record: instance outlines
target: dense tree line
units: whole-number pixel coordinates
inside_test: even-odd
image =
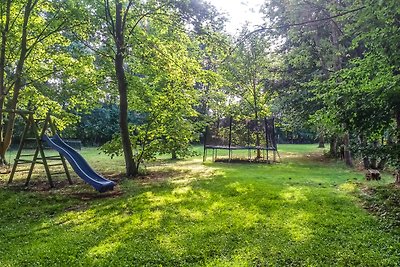
[[[36,116],[44,116],[49,110],[55,115],[58,128],[71,132],[75,129],[80,137],[94,143],[103,143],[102,150],[111,155],[124,155],[127,176],[137,176],[141,162],[161,153],[169,153],[175,158],[190,155],[190,143],[197,139],[207,123],[217,117],[232,115],[243,118],[256,119],[271,115],[278,117],[282,129],[293,132],[307,129],[318,133],[321,147],[328,140],[332,156],[344,156],[347,164],[352,166],[354,157],[362,158],[366,168],[383,168],[388,162],[400,168],[400,107],[399,76],[400,12],[396,1],[272,0],[266,0],[262,10],[265,16],[265,24],[256,30],[243,29],[237,40],[224,31],[225,18],[212,6],[201,0],[167,1],[114,0],[64,1],[39,0],[17,1],[1,1],[0,12],[1,47],[0,52],[0,161],[5,164],[5,154],[10,144],[15,124],[15,115],[3,109],[33,109],[37,111]]]
[[[266,2],[264,11],[269,19],[267,27],[261,29],[281,38],[284,43],[278,48],[282,59],[283,78],[287,85],[280,90],[278,104],[285,121],[295,127],[307,125],[313,126],[319,133],[321,138],[328,138],[332,156],[337,156],[341,147],[348,165],[353,165],[352,156],[360,156],[363,160],[365,168],[383,168],[388,161],[398,166],[399,160],[398,146],[400,142],[399,105],[400,94],[399,81],[399,57],[397,51],[399,47],[400,12],[395,1],[305,1],[301,0],[281,1],[270,1]]]

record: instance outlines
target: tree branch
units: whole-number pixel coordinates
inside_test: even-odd
[[[343,12],[329,17],[318,19],[306,21],[290,24],[277,26],[271,27],[262,27],[251,32],[247,34],[242,38],[245,39],[254,34],[271,30],[281,29],[294,27],[306,25],[311,24],[318,22],[328,21],[338,17],[345,16],[345,15],[359,11],[365,8],[365,6],[363,6],[358,8]]]
[[[44,40],[50,36],[60,31],[63,26],[65,23],[66,22],[61,22],[55,29],[51,31],[46,34],[44,34],[44,28],[42,31],[36,38],[36,39],[31,46],[27,48],[27,52],[25,58],[29,57],[30,54],[38,43]]]
[[[114,39],[116,38],[115,29],[115,25],[114,20],[112,16],[110,7],[109,2],[109,0],[104,0],[104,5],[106,18],[107,28],[109,32]]]
[[[122,24],[122,31],[124,31],[127,19],[127,16],[129,12],[130,7],[132,6],[133,2],[132,0],[129,0],[128,5],[124,13]]]
[[[167,0],[167,2],[161,5],[154,9],[144,13],[139,16],[139,17],[133,25],[128,34],[128,36],[132,35],[133,32],[139,23],[146,17],[155,13],[162,8],[166,6],[166,5],[170,3]]]
[[[102,56],[106,58],[110,58],[110,59],[114,60],[114,57],[102,52],[99,50],[90,45],[89,43],[81,38],[74,32],[73,33],[73,34],[83,45],[96,53],[97,53]],[[113,51],[114,53],[115,55],[115,51]]]
[[[15,24],[17,19],[22,13],[24,9],[24,6],[22,5],[19,11],[16,15],[12,21],[10,25],[10,29],[12,29],[14,25]]]
[[[231,50],[228,54],[227,57],[221,62],[224,62],[241,43],[246,39],[255,34],[273,30],[290,28],[293,27],[301,26],[311,24],[318,22],[322,22],[332,20],[335,18],[339,17],[344,16],[351,13],[357,12],[365,8],[367,6],[361,6],[361,7],[346,11],[338,14],[323,18],[319,19],[305,21],[297,23],[288,24],[275,26],[271,27],[261,27],[246,34],[240,39],[236,42],[236,44]]]
[[[326,16],[330,17],[331,15],[326,8],[321,5],[319,5],[315,3],[309,1],[305,1],[308,5],[313,6],[323,12]],[[339,32],[343,35],[343,32],[336,21],[333,19],[332,18],[332,22]]]

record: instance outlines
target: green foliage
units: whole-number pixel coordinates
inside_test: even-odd
[[[198,102],[198,92],[195,88],[196,83],[202,82],[207,75],[207,71],[203,71],[194,54],[189,52],[194,48],[188,35],[180,29],[174,28],[155,19],[147,18],[145,27],[140,27],[136,29],[135,33],[139,43],[144,49],[134,50],[131,56],[126,58],[130,71],[127,79],[130,87],[128,98],[130,109],[144,118],[140,125],[130,125],[130,137],[134,154],[134,158],[138,166],[144,160],[150,160],[158,154],[165,154],[170,153],[182,157],[191,155],[190,143],[198,139],[198,131],[202,128],[202,124],[196,122],[197,113],[194,107]],[[104,151],[112,155],[122,151],[120,139],[117,135],[114,140],[103,146]]]
[[[66,133],[73,137],[77,137],[85,143],[83,144],[90,145],[103,144],[111,140],[113,136],[119,133],[119,113],[118,106],[114,104],[103,104],[102,107],[97,108],[93,109],[90,113],[80,114],[81,119],[74,129],[72,129]],[[128,115],[128,119],[130,123],[137,124],[141,122],[142,118],[137,114],[131,111]]]
[[[201,45],[206,44],[208,49],[215,46],[210,45],[213,36],[218,36],[215,32],[222,29],[224,20],[212,6],[202,1],[119,1],[114,3],[119,10],[115,13],[110,1],[91,1],[84,4],[82,8],[74,6],[87,21],[82,31],[77,34],[82,44],[90,48],[96,55],[96,63],[103,72],[99,75],[105,84],[102,88],[107,95],[120,101],[120,115],[125,118],[127,101],[130,110],[144,118],[140,125],[131,125],[128,133],[125,119],[120,120],[121,139],[117,134],[114,140],[104,146],[104,150],[111,154],[123,151],[128,171],[134,176],[133,165],[139,166],[143,160],[151,159],[156,153],[171,153],[182,157],[190,154],[190,142],[196,140],[198,135],[197,130],[202,126],[195,107],[199,106],[200,95],[195,86],[201,84],[209,84],[215,86],[220,78],[212,70],[203,70],[201,65],[203,53]],[[131,150],[135,151],[132,156]]]
[[[74,115],[77,111],[86,110],[95,104],[103,94],[96,87],[96,74],[94,70],[94,57],[86,50],[73,50],[76,45],[76,41],[71,30],[78,32],[80,23],[69,2],[57,1],[3,1],[0,8],[1,21],[0,28],[2,33],[0,58],[5,61],[0,61],[0,87],[1,99],[0,104],[1,108],[18,109],[27,109],[35,111],[35,117],[44,118],[49,111],[56,116],[54,120],[58,129],[62,130],[78,121],[78,117]],[[0,114],[0,122],[2,131],[1,138],[1,158],[8,148],[8,136],[12,136],[15,120],[8,114]],[[15,135],[20,134],[17,128]],[[11,6],[8,14],[7,6]]]
[[[232,114],[237,117],[259,119],[270,115],[270,103],[274,97],[273,90],[267,81],[273,81],[274,77],[269,70],[274,66],[274,62],[273,56],[270,52],[270,45],[266,37],[262,35],[252,35],[241,42],[236,49],[233,54],[229,57],[224,66],[225,70],[225,75],[230,84],[226,88],[227,99],[225,105],[228,105],[226,113],[226,117]]]
[[[393,76],[390,66],[387,65],[385,58],[367,54],[363,59],[354,59],[349,67],[339,72],[325,85],[324,103],[327,105],[330,114],[335,114],[336,123],[341,124],[345,124],[348,129],[357,134],[365,134],[372,136],[388,128],[392,121],[393,115],[390,108],[388,94],[391,90],[398,82],[398,78]],[[324,92],[320,89],[320,93]]]
[[[400,110],[399,100],[400,96],[398,46],[400,39],[398,19],[399,13],[397,1],[340,1],[334,3],[330,1],[307,1],[291,0],[286,2],[270,0],[263,11],[269,18],[269,26],[278,27],[271,34],[284,38],[280,51],[283,55],[283,78],[287,84],[278,93],[277,109],[282,111],[283,124],[286,128],[295,129],[310,125],[320,134],[337,138],[347,131],[352,134],[355,154],[362,151],[362,157],[380,154],[383,159],[396,155],[395,143],[399,141],[393,128],[399,128],[400,124],[394,121]],[[384,143],[377,146],[368,145],[384,137]],[[374,147],[374,152],[363,147]],[[302,25],[286,27],[280,26],[302,24]],[[372,154],[366,155],[367,151]]]
[[[320,93],[314,90],[311,81],[321,82],[327,79],[331,72],[339,68],[338,59],[343,53],[343,48],[336,35],[342,26],[340,18],[327,22],[317,22],[295,27],[281,27],[285,25],[291,25],[324,18],[333,14],[342,3],[334,4],[328,1],[301,1],[296,0],[282,1],[269,0],[265,6],[264,13],[269,18],[268,25],[277,28],[270,33],[271,37],[280,38],[281,42],[277,49],[282,59],[282,63],[279,69],[281,73],[277,89],[278,94],[273,109],[281,118],[282,127],[289,131],[298,131],[304,129],[310,129],[321,135],[329,135],[337,131],[335,127],[325,122],[323,104],[317,97]]]

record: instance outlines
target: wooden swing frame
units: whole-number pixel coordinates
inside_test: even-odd
[[[42,139],[49,129],[50,134],[54,135],[57,133],[56,128],[51,118],[51,113],[48,113],[44,119],[34,119],[34,111],[18,110],[2,110],[2,112],[9,113],[14,113],[22,117],[25,123],[25,125],[17,152],[10,175],[8,182],[8,184],[12,183],[14,177],[16,172],[24,172],[28,171],[25,186],[28,186],[32,176],[34,168],[36,164],[43,164],[47,178],[51,188],[53,188],[54,184],[50,170],[50,167],[55,166],[63,166],[63,171],[59,172],[54,172],[53,175],[62,174],[66,174],[69,184],[72,184],[72,182],[65,158],[59,152],[59,156],[46,156]],[[22,152],[28,139],[28,133],[33,133],[36,146],[34,154],[22,154]],[[17,169],[19,165],[25,165],[27,164],[31,166],[27,169]],[[61,163],[55,163],[49,164],[49,161],[61,161]],[[24,159],[20,157],[33,157],[30,159]],[[39,123],[43,124],[41,128],[39,127]]]

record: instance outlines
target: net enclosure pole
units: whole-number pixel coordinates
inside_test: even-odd
[[[229,163],[231,160],[232,152],[231,152],[232,136],[232,116],[230,116],[229,123],[229,138],[228,149]]]
[[[275,163],[276,160],[276,155],[277,147],[277,143],[275,135],[275,119],[273,116],[271,120],[272,124],[272,140],[274,149],[273,152],[273,159]]]
[[[266,155],[266,159],[268,162],[269,158],[269,142],[268,137],[269,133],[268,128],[268,119],[266,118],[264,118],[265,134],[266,150],[267,148]]]
[[[207,138],[209,130],[209,126],[206,126],[205,128],[204,141],[204,145],[203,158],[203,162],[205,162],[207,157]]]

